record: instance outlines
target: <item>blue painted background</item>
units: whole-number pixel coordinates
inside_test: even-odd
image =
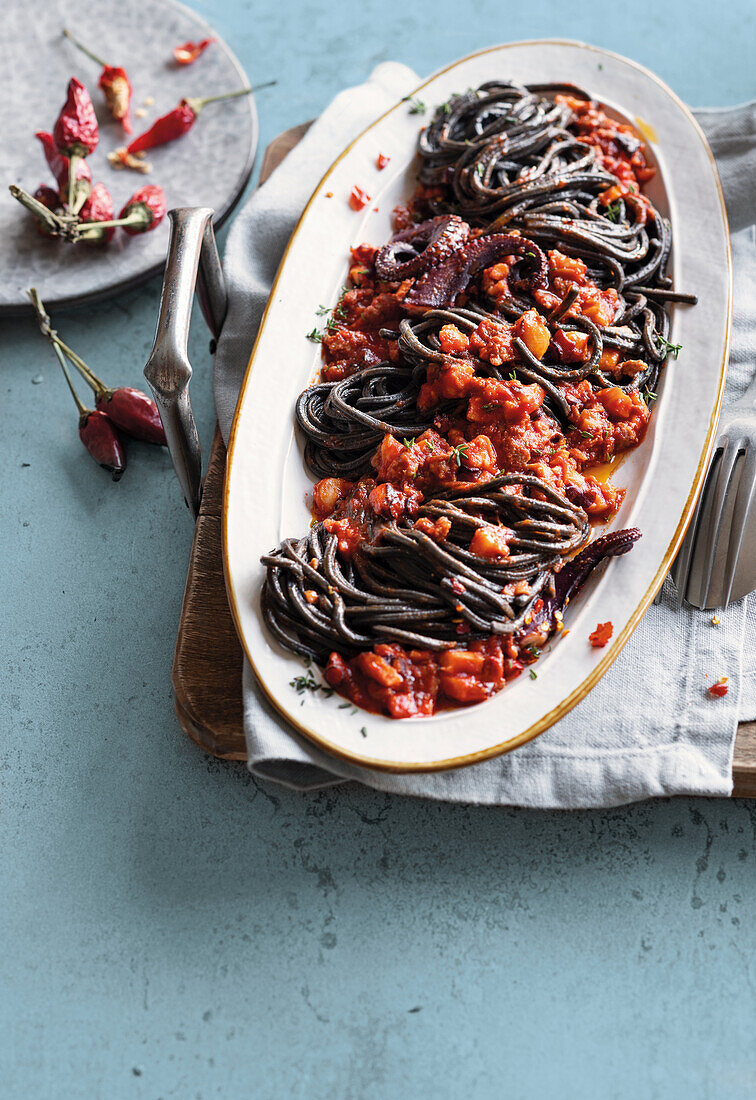
[[[240,767],[224,766],[204,756],[182,736],[173,714],[169,672],[192,531],[165,453],[137,447],[125,479],[114,487],[80,449],[56,363],[28,320],[3,325],[0,418],[0,551],[2,563],[2,971],[0,1095],[16,1098],[457,1097],[704,1098],[738,1100],[756,1096],[754,886],[756,803],[679,800],[602,813],[556,814],[443,806],[399,800],[353,787],[305,797],[257,785]],[[581,37],[649,64],[693,105],[735,102],[753,97],[754,0],[609,4],[441,0],[417,5],[391,0],[325,5],[308,0],[204,0],[196,5],[235,48],[254,83],[277,76],[278,87],[259,96],[263,144],[284,128],[315,115],[342,86],[362,80],[381,59],[398,58],[424,74],[474,49],[509,39],[543,36]],[[106,377],[138,384],[154,330],[158,285],[65,318],[65,336]],[[194,399],[206,444],[213,426],[206,333],[197,323],[192,339]]]

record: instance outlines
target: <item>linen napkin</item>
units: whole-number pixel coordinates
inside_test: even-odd
[[[721,625],[713,627],[710,613],[675,608],[673,582],[666,580],[660,603],[651,607],[608,673],[580,704],[542,736],[513,753],[480,764],[443,773],[401,776],[360,768],[330,757],[292,730],[265,699],[247,662],[243,674],[244,720],[250,771],[298,790],[312,790],[352,779],[389,792],[462,802],[549,808],[609,807],[650,797],[677,794],[730,795],[732,749],[738,720],[756,718],[756,598],[752,596],[721,613]],[[234,222],[225,249],[224,266],[229,293],[229,309],[216,355],[214,387],[219,423],[226,440],[253,340],[282,252],[314,185],[343,146],[420,81],[406,66],[386,62],[375,69],[366,83],[340,93],[264,186],[254,193]],[[738,108],[697,112],[719,162],[732,229],[736,279],[733,345],[725,400],[734,401],[748,384],[756,359],[756,245],[753,234],[753,179],[756,172],[756,103]],[[729,676],[729,695],[714,702],[701,688],[720,669]],[[617,708],[617,699],[633,698],[633,708]]]

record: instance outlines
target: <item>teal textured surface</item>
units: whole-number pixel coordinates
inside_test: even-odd
[[[565,814],[443,806],[388,797],[353,786],[309,797],[258,785],[241,767],[220,765],[187,741],[173,716],[170,667],[192,530],[165,452],[134,446],[125,478],[116,486],[88,458],[75,437],[75,414],[54,358],[29,319],[3,325],[0,419],[0,551],[3,563],[2,796],[0,1061],[3,1096],[45,1098],[368,1097],[638,1098],[742,1100],[756,1095],[754,934],[756,803],[678,800],[602,812]],[[343,85],[362,81],[377,61],[396,57],[423,75],[474,49],[508,39],[554,36],[583,38],[647,63],[692,105],[739,102],[755,95],[751,54],[756,10],[750,0],[723,6],[675,2],[600,9],[541,0],[510,10],[494,0],[458,6],[447,0],[411,9],[392,0],[344,9],[298,0],[257,6],[246,0],[215,0],[195,5],[235,49],[254,83],[277,77],[279,87],[260,93],[261,148],[281,130],[316,114]],[[159,286],[154,282],[105,304],[54,317],[69,343],[107,380],[138,385],[154,332]],[[192,334],[193,398],[206,448],[213,426],[207,334],[197,314]]]

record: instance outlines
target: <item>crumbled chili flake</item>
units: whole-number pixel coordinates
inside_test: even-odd
[[[332,198],[333,196],[333,192],[331,191],[329,191],[325,193],[325,197],[328,198]]]
[[[386,168],[389,163],[391,158],[386,155],[382,153],[378,155],[376,162],[377,169],[380,171]]]
[[[350,193],[348,200],[350,208],[356,211],[360,211],[369,203],[371,196],[366,193],[363,189],[355,185]]]
[[[592,646],[598,648],[604,647],[608,642],[612,636],[613,632],[613,624],[609,622],[598,624],[596,629],[589,635],[589,641]]]
[[[722,619],[718,616],[713,616],[711,620],[711,624],[715,626],[721,625],[720,624]]]
[[[709,694],[715,697],[724,697],[728,691],[727,681],[729,677],[723,676],[715,683],[708,688]]]

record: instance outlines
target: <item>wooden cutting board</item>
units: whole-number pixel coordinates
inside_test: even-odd
[[[209,753],[227,760],[246,761],[242,716],[242,651],[227,602],[221,555],[222,496],[225,471],[226,449],[217,427],[211,450],[200,511],[195,530],[174,657],[172,676],[177,717],[187,735]],[[756,797],[756,722],[740,724],[736,739],[733,764],[734,797]],[[310,123],[305,123],[278,136],[266,149],[259,181],[265,180],[303,136]]]

